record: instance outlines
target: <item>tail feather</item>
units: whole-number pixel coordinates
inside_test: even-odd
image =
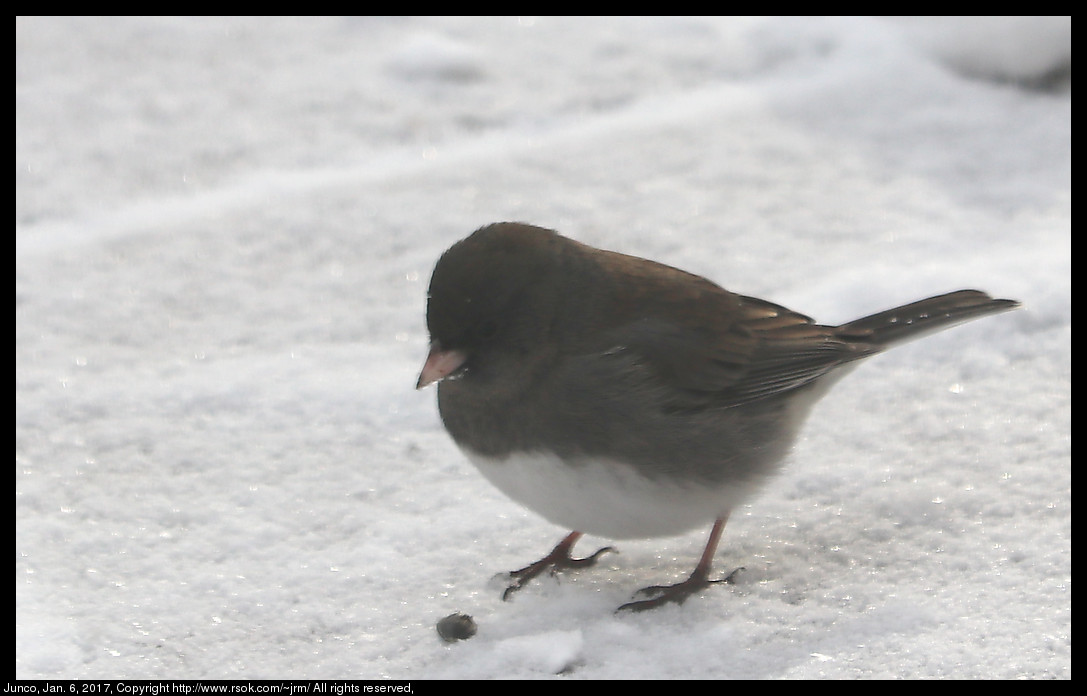
[[[976,290],[962,290],[922,300],[861,318],[838,327],[838,335],[886,346],[915,338],[990,314],[1011,310],[1020,306],[1017,301],[1005,299],[995,299],[983,292]]]

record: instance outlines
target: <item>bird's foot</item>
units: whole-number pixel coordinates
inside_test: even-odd
[[[649,599],[634,601],[621,605],[616,611],[632,611],[636,612],[650,610],[671,602],[681,604],[690,596],[713,584],[733,584],[738,573],[745,569],[741,567],[735,569],[723,578],[712,580],[708,578],[708,569],[696,568],[695,572],[685,581],[670,586],[650,586],[637,591],[635,595],[657,595]]]
[[[575,558],[571,556],[570,552],[574,544],[582,534],[572,533],[561,542],[545,557],[523,568],[507,573],[512,583],[503,591],[502,599],[507,600],[530,581],[546,571],[554,574],[562,570],[583,568],[594,565],[599,557],[606,552],[617,552],[614,548],[609,546],[601,548],[591,555],[583,558]]]

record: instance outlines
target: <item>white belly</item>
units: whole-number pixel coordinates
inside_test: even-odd
[[[631,466],[604,459],[584,459],[575,464],[566,464],[556,456],[542,453],[512,456],[506,459],[484,457],[464,448],[466,455],[489,481],[511,498],[565,529],[616,539],[674,536],[698,527],[707,526],[742,502],[754,489],[750,484],[725,488],[683,484],[670,480],[655,480],[641,475]]]

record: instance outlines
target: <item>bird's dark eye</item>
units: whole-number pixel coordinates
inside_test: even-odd
[[[477,336],[482,339],[492,339],[497,333],[498,327],[496,322],[490,320],[486,320],[479,325],[477,329]]]

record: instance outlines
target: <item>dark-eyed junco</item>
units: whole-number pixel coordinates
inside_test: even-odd
[[[779,468],[813,404],[857,361],[907,339],[1019,305],[975,290],[963,290],[926,299],[837,326],[818,325],[808,317],[766,301],[734,294],[699,276],[644,259],[587,246],[546,229],[519,223],[497,223],[482,228],[447,249],[436,265],[429,288],[427,320],[432,345],[416,387],[437,381],[440,418],[456,443],[495,486],[550,521],[573,531],[545,558],[514,573],[505,597],[545,570],[591,565],[605,548],[586,558],[572,558],[571,549],[583,532],[616,539],[677,535],[702,524],[713,524],[708,543],[690,579],[672,586],[645,588],[654,597],[621,606],[637,611],[684,599],[709,584],[711,562],[728,514]]]

